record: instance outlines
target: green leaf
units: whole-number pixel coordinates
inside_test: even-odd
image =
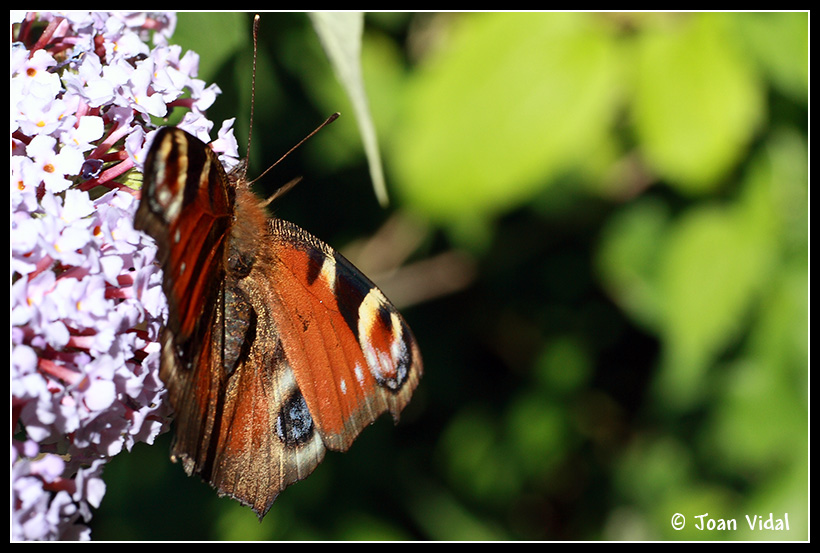
[[[785,94],[804,104],[808,102],[809,64],[808,55],[809,51],[808,38],[808,12],[771,13],[746,13],[736,14],[739,28],[746,37],[748,46],[770,76],[775,87]]]
[[[664,235],[670,223],[669,208],[659,201],[650,198],[646,198],[632,204],[610,217],[603,230],[596,258],[597,271],[610,296],[637,321],[653,332],[657,331],[661,314],[659,308],[661,304],[657,279],[657,268],[662,246],[659,239]]]
[[[499,13],[450,16],[456,20],[447,29],[442,47],[428,56],[407,83],[405,110],[390,142],[390,166],[395,172],[397,188],[416,210],[440,220],[462,219],[496,215],[527,201],[568,170],[584,161],[591,145],[598,144],[607,135],[617,108],[619,81],[619,59],[609,27],[586,14]]]
[[[689,404],[702,389],[705,370],[746,324],[746,317],[762,279],[762,263],[768,254],[758,241],[746,231],[745,220],[733,209],[716,206],[703,206],[689,211],[672,227],[663,244],[663,254],[660,260],[658,282],[661,292],[661,334],[665,347],[665,361],[661,378],[662,396],[682,405]]]
[[[388,200],[380,151],[375,128],[371,117],[361,69],[361,50],[363,14],[359,12],[318,12],[310,14],[310,18],[338,78],[351,101],[362,138],[376,195],[381,205],[386,205]]]
[[[637,43],[635,92],[632,106],[635,128],[643,155],[659,176],[684,193],[700,194],[712,191],[743,156],[763,118],[764,96],[762,83],[736,42],[736,37],[722,14],[698,14],[672,21],[679,26],[672,30],[666,27],[644,31]]]
[[[180,15],[173,37],[172,42],[181,45],[197,53],[200,59],[199,68],[199,76],[210,83],[214,75],[240,51],[248,49],[251,44],[250,39],[252,27],[246,14],[233,12],[222,12],[218,14],[205,12],[188,12]],[[217,32],[219,40],[213,39]]]

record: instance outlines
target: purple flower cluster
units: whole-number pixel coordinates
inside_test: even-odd
[[[12,493],[12,540],[89,539],[91,510],[99,505],[106,489],[101,474],[107,460],[140,441],[149,443],[168,426],[163,385],[159,378],[159,333],[167,312],[159,268],[154,263],[156,247],[150,238],[132,228],[138,200],[138,173],[159,121],[174,107],[189,108],[180,126],[207,142],[212,123],[203,115],[220,90],[197,79],[198,55],[167,43],[177,21],[173,14],[67,12],[63,13],[12,13],[11,82],[12,159],[11,185]],[[237,157],[230,121],[223,125],[218,142],[230,161]]]

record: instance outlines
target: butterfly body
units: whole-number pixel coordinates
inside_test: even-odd
[[[179,128],[160,129],[146,159],[143,195],[134,224],[156,238],[170,315],[162,336],[161,377],[167,387],[177,426],[171,458],[181,461],[188,475],[198,474],[220,492],[252,507],[261,519],[281,490],[311,473],[328,449],[346,451],[363,428],[387,410],[397,419],[417,384],[423,368],[418,346],[403,318],[375,285],[337,252],[299,227],[282,219],[270,218],[244,179],[244,165],[227,174],[211,148]]]

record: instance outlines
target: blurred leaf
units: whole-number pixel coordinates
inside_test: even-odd
[[[665,498],[672,490],[685,487],[690,481],[694,468],[690,449],[671,436],[652,437],[645,435],[636,440],[625,454],[619,459],[614,475],[614,483],[622,497],[628,502],[633,502],[640,505],[650,505]]]
[[[340,539],[348,541],[399,541],[411,539],[410,537],[400,529],[391,524],[387,521],[380,518],[363,513],[356,512],[352,513],[348,513],[341,522],[338,534]]]
[[[423,490],[424,494],[417,497],[414,505],[413,514],[416,522],[432,540],[467,541],[483,541],[506,540],[511,539],[508,533],[498,525],[489,520],[483,520],[445,491],[439,490]]]
[[[713,387],[714,407],[704,426],[703,443],[709,465],[731,474],[753,475],[755,486],[744,497],[744,512],[766,516],[773,511],[777,518],[789,513],[791,530],[787,533],[751,531],[744,524],[742,539],[808,539],[808,489],[805,485],[809,451],[807,438],[809,434],[808,408],[809,324],[808,236],[807,169],[806,145],[791,133],[776,133],[753,160],[741,206],[747,215],[749,233],[767,237],[776,256],[754,324],[735,361],[721,373]]]
[[[390,159],[401,194],[416,209],[438,220],[448,221],[494,215],[526,201],[563,172],[585,159],[589,145],[599,143],[609,130],[617,105],[619,82],[619,61],[608,26],[585,14],[506,13],[458,15],[441,48],[431,54],[410,78],[405,91],[406,110],[390,142]]]
[[[661,333],[665,346],[665,361],[660,383],[663,401],[672,400],[673,405],[686,405],[695,399],[696,394],[704,392],[702,378],[711,361],[735,337],[741,328],[764,276],[762,264],[770,253],[746,231],[745,223],[736,211],[726,207],[704,205],[687,211],[670,229],[664,241],[659,265],[658,282],[661,292]]]
[[[198,54],[200,59],[199,70],[200,78],[210,79],[241,50],[247,49],[253,45],[250,40],[252,27],[246,13],[222,12],[218,14],[203,12],[189,12],[178,18],[178,23],[172,39],[173,43],[182,45]],[[217,32],[219,40],[213,40]]]
[[[574,394],[588,386],[590,377],[594,368],[588,352],[588,349],[575,338],[569,335],[556,337],[545,344],[535,364],[535,376],[537,386],[554,397],[562,397]]]
[[[513,456],[509,463],[521,466],[528,476],[538,481],[547,478],[564,459],[571,442],[568,438],[569,430],[566,412],[562,405],[551,401],[542,394],[530,393],[517,398],[512,405],[506,421],[507,431],[511,445],[510,452]]]
[[[635,442],[619,464],[615,472],[615,484],[619,494],[630,504],[638,505],[646,518],[645,523],[634,525],[642,532],[649,532],[638,536],[620,535],[619,539],[671,539],[677,540],[720,539],[720,535],[698,531],[695,527],[695,515],[709,513],[715,517],[727,517],[733,513],[730,490],[717,486],[703,483],[698,480],[698,468],[690,446],[668,435],[645,437]],[[672,529],[670,522],[674,513],[682,513],[686,518],[685,529],[678,531]]]
[[[766,13],[748,13],[736,14],[739,28],[747,36],[747,45],[758,58],[767,72],[771,75],[773,83],[780,91],[800,102],[807,103],[809,78],[808,12],[790,12],[786,13],[768,12]]]
[[[661,293],[657,280],[658,261],[661,255],[661,244],[659,240],[666,232],[670,216],[668,208],[661,202],[647,197],[631,204],[610,217],[602,232],[596,258],[596,264],[602,283],[616,303],[637,321],[653,332],[657,332],[660,318]]]
[[[273,517],[266,519],[263,524],[259,522],[258,518],[249,513],[247,508],[237,503],[231,503],[225,505],[219,516],[214,532],[217,539],[227,541],[255,541],[271,539],[271,528],[276,526],[276,521],[272,521]],[[279,518],[283,517],[280,513]]]
[[[771,138],[767,143],[762,156],[757,156],[753,161],[755,169],[750,178],[757,179],[760,183],[752,183],[753,189],[760,189],[760,198],[752,198],[754,203],[749,209],[763,209],[776,220],[767,224],[763,230],[779,241],[784,253],[808,264],[807,256],[809,249],[809,175],[808,144],[805,136],[793,129],[777,129],[772,134]]]
[[[700,379],[708,365],[737,335],[738,331],[749,326],[752,303],[770,280],[780,255],[795,255],[802,261],[805,242],[795,250],[783,241],[793,220],[806,221],[807,203],[802,203],[801,198],[806,189],[804,172],[799,168],[807,166],[801,145],[779,140],[771,147],[762,150],[763,158],[775,160],[786,157],[790,162],[750,164],[735,202],[725,207],[702,205],[689,210],[676,222],[663,242],[659,271],[663,314],[662,333],[667,348],[662,383],[665,394],[676,395],[676,400],[687,403],[703,384]]]
[[[693,14],[675,18],[671,23],[663,19],[666,25],[645,29],[637,40],[635,97],[632,107],[636,132],[646,161],[661,177],[685,194],[701,194],[715,190],[745,152],[764,117],[763,87],[752,67],[740,51],[724,14]]]
[[[765,475],[769,467],[784,466],[803,461],[808,451],[804,448],[795,448],[793,444],[799,443],[808,431],[805,405],[796,400],[790,375],[776,365],[768,363],[768,359],[757,360],[749,359],[738,363],[725,372],[723,379],[725,390],[713,413],[713,424],[708,425],[708,442],[716,464],[721,463],[727,470]]]
[[[808,495],[808,475],[809,465],[807,452],[801,448],[802,459],[785,467],[778,466],[769,472],[770,477],[763,482],[757,481],[743,505],[743,510],[751,516],[757,515],[767,519],[770,513],[776,518],[782,518],[787,512],[789,519],[789,531],[750,530],[747,523],[740,527],[736,539],[755,540],[793,540],[808,541],[810,534],[810,505]],[[804,437],[798,444],[803,445],[808,442]]]
[[[465,409],[451,421],[441,439],[439,446],[450,484],[463,493],[482,501],[491,502],[504,501],[504,496],[516,490],[519,478],[514,465],[510,465],[506,459],[506,454],[496,446],[501,443],[498,421],[480,409]]]
[[[311,12],[310,18],[340,82],[351,99],[365,149],[376,195],[382,205],[386,205],[388,200],[380,151],[375,129],[370,113],[361,67],[361,47],[363,20],[363,14],[359,12]]]
[[[383,144],[398,124],[402,113],[401,103],[397,100],[406,84],[406,69],[403,52],[390,37],[371,30],[363,36],[362,63],[370,107],[380,140],[378,141]]]

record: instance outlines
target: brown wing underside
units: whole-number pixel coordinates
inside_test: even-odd
[[[294,225],[274,219],[270,224],[269,248],[258,253],[251,268],[240,278],[226,277],[206,342],[213,346],[201,354],[190,374],[173,355],[163,357],[163,380],[168,382],[177,414],[177,437],[172,453],[182,461],[189,474],[198,473],[220,491],[252,507],[261,518],[277,496],[287,486],[309,475],[322,459],[326,448],[346,451],[360,431],[387,410],[396,417],[412,395],[421,373],[421,359],[414,339],[394,308],[340,256]],[[391,335],[382,343],[377,329],[355,323],[361,311],[381,310],[391,324],[378,330]],[[385,366],[372,367],[361,347],[362,339],[381,356]],[[379,314],[374,320],[384,326]],[[367,337],[359,336],[359,326]]]
[[[212,328],[218,331],[207,336],[211,347],[204,350],[192,369],[188,371],[174,355],[163,356],[162,377],[167,384],[176,415],[176,435],[171,455],[182,462],[188,475],[199,474],[222,494],[227,495],[253,508],[261,519],[281,490],[311,473],[324,456],[325,449],[318,433],[302,428],[295,438],[288,428],[294,426],[294,418],[286,411],[297,409],[298,392],[293,375],[274,331],[257,314],[255,323],[236,329],[220,300]],[[224,361],[225,341],[230,332],[240,332],[251,342],[232,373],[227,372]],[[305,425],[304,420],[297,417],[296,422]]]

